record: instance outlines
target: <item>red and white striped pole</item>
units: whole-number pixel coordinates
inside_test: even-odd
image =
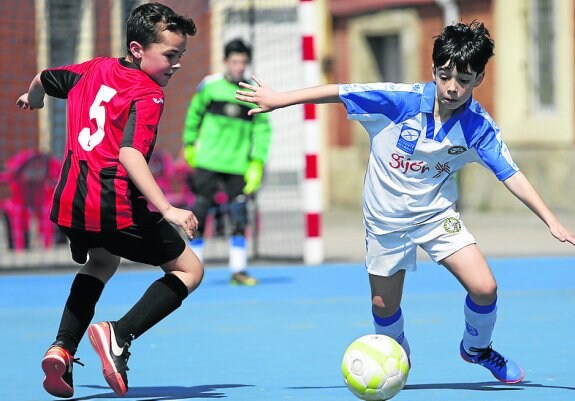
[[[318,155],[320,148],[320,132],[315,104],[304,104],[304,144],[305,160],[304,203],[303,207],[305,215],[306,236],[304,242],[304,263],[311,265],[323,263],[324,257],[323,241],[321,234],[322,192],[319,177],[319,164]],[[298,11],[302,38],[302,54],[304,87],[320,85],[319,71],[319,66],[316,58],[315,39],[315,33],[317,24],[316,15],[316,0],[300,0]]]

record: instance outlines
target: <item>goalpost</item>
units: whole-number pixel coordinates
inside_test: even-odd
[[[256,232],[254,255],[258,257],[283,257],[302,258],[305,264],[317,264],[323,262],[323,245],[321,235],[321,218],[322,202],[318,160],[320,134],[314,104],[272,112],[270,116],[273,132],[273,138],[265,181],[257,196],[256,206],[261,224]],[[315,52],[316,9],[314,0],[211,0],[214,17],[212,28],[212,45],[212,65],[219,65],[222,59],[221,44],[235,37],[241,37],[254,46],[252,71],[272,87],[280,91],[319,84],[319,69]]]

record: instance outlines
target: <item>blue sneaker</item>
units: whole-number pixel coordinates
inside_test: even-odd
[[[463,346],[463,341],[460,344],[460,353],[462,358],[467,362],[481,365],[489,370],[497,380],[509,384],[520,383],[524,377],[524,371],[515,362],[504,357],[496,351],[492,349],[491,344],[486,348],[479,349],[471,348],[470,350],[479,353],[476,355],[471,355],[467,353]]]

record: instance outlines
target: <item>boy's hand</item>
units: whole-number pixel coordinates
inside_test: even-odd
[[[191,211],[174,207],[170,207],[163,213],[163,217],[170,223],[182,227],[186,234],[190,239],[193,238],[193,234],[197,229],[198,225],[198,221],[195,215]]]
[[[253,80],[257,83],[257,86],[252,85],[244,82],[240,82],[239,85],[244,88],[249,89],[249,91],[237,90],[235,98],[238,100],[255,104],[259,107],[248,110],[248,115],[266,112],[271,112],[280,106],[276,99],[278,95],[275,91],[265,86],[264,83],[254,76],[252,76]]]
[[[261,184],[262,177],[263,173],[263,163],[258,160],[252,160],[250,163],[246,172],[244,175],[244,179],[246,183],[245,187],[243,189],[244,194],[249,195],[253,193],[258,190]]]
[[[30,104],[28,96],[28,92],[23,94],[18,98],[17,102],[17,106],[22,109],[26,110],[27,109],[31,110],[40,109],[44,107],[44,105],[43,101],[38,102],[40,103],[34,104]]]
[[[550,231],[553,236],[557,239],[562,242],[568,242],[574,245],[575,245],[575,235],[559,223],[559,224],[550,227]]]
[[[186,145],[184,148],[184,157],[187,163],[191,168],[195,167],[196,150],[194,145]]]

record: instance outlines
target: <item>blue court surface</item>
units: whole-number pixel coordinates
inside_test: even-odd
[[[327,264],[315,267],[292,265],[253,268],[251,272],[261,280],[261,285],[251,288],[229,286],[226,268],[208,268],[202,285],[177,311],[135,341],[131,348],[128,400],[198,400],[227,399],[237,401],[352,401],[356,399],[343,385],[340,367],[343,352],[352,339],[372,332],[370,299],[366,273],[362,265]],[[531,259],[495,259],[490,262],[499,284],[499,317],[494,337],[494,348],[513,358],[525,368],[525,381],[517,385],[501,385],[484,368],[463,362],[457,353],[463,327],[464,289],[441,267],[428,262],[420,263],[418,271],[407,275],[403,306],[407,334],[412,348],[412,367],[407,385],[393,401],[534,400],[571,401],[575,399],[575,343],[573,339],[575,311],[575,258],[535,258]],[[3,360],[0,379],[0,400],[31,401],[54,400],[42,387],[41,358],[55,335],[73,272],[55,274],[0,275],[0,336]],[[95,321],[118,319],[138,299],[152,281],[160,276],[160,270],[150,269],[123,269],[109,282],[97,309]],[[117,398],[104,382],[99,361],[85,337],[76,354],[86,366],[74,365],[75,400],[104,400]]]

